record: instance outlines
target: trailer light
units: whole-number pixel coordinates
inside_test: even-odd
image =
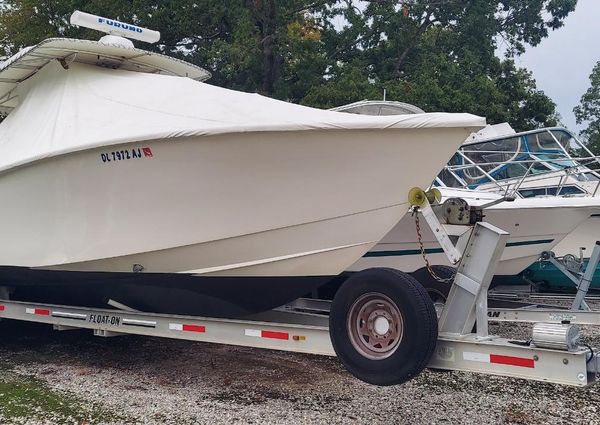
[[[306,339],[307,338],[303,335],[293,335],[292,338],[294,341],[305,341]]]

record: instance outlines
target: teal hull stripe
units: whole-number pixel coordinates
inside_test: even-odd
[[[421,251],[418,249],[414,249],[410,250],[400,250],[378,251],[372,251],[368,252],[363,256],[364,258],[375,257],[401,256],[420,255]],[[554,239],[544,239],[542,240],[523,241],[515,242],[511,242],[507,243],[506,247],[523,246],[550,243]],[[443,253],[443,248],[429,248],[424,250],[426,254],[432,254]]]

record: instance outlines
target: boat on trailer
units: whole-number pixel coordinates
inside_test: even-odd
[[[600,196],[596,196],[600,176],[594,171],[576,161],[571,152],[584,152],[587,156],[584,160],[588,165],[597,163],[598,159],[567,130],[559,128],[537,130],[516,134],[508,124],[491,125],[469,136],[432,184],[440,191],[441,202],[454,198],[465,199],[469,205],[481,207],[494,203],[485,209],[484,220],[511,233],[496,270],[497,281],[503,281],[524,272],[529,266],[536,267],[542,251],[562,250],[565,245],[576,239],[581,246],[589,246],[589,254],[594,245],[600,228]],[[416,230],[415,214],[407,213],[382,240],[347,270],[352,273],[372,267],[390,267],[415,274],[432,292],[434,298],[447,296],[449,286],[436,280],[427,269],[426,262],[432,264],[442,279],[455,272],[447,266],[452,266],[435,236],[428,227]],[[420,111],[417,107],[399,102],[385,101],[361,101],[333,109],[349,113],[371,115],[393,115],[412,114]],[[500,202],[508,192],[512,195],[511,202]]]
[[[132,334],[222,343],[337,356],[354,376],[373,385],[397,385],[414,377],[427,366],[442,369],[467,370],[586,386],[596,381],[600,368],[598,352],[577,342],[578,330],[564,323],[534,327],[533,344],[489,336],[486,304],[488,287],[509,233],[482,221],[482,208],[468,207],[474,219],[463,222],[465,204],[457,202],[447,207],[459,223],[450,227],[439,222],[429,202],[429,194],[416,187],[402,193],[414,180],[429,183],[444,160],[441,152],[429,153],[443,132],[440,148],[448,148],[448,134],[458,143],[463,132],[481,122],[476,116],[423,115],[406,118],[367,119],[311,110],[250,95],[234,94],[182,78],[110,69],[79,63],[72,51],[57,59],[62,70],[53,66],[54,58],[23,80],[15,82],[16,105],[0,132],[31,133],[37,147],[17,154],[14,143],[0,181],[0,193],[7,201],[0,223],[15,251],[0,250],[5,266],[0,288],[0,318],[51,324],[57,330],[92,329],[97,336]],[[320,276],[341,271],[364,253],[400,219],[409,207],[421,213],[449,257],[461,262],[438,323],[435,307],[424,287],[413,276],[387,267],[363,270],[345,281],[327,310],[330,316],[277,309],[234,320],[215,317],[247,308],[247,301],[231,301],[235,280],[246,285],[248,298],[262,303],[258,311],[278,299],[293,298],[296,287],[288,276]],[[135,311],[115,297],[109,309],[15,298],[15,289],[36,288],[30,295],[46,295],[62,285],[87,294],[119,295],[115,288],[132,288],[132,303],[156,296],[161,311],[174,295],[179,314]],[[19,129],[20,110],[40,111],[28,92],[17,89],[24,81],[29,89],[54,94],[41,98],[45,102],[60,101],[60,108],[33,129]],[[207,318],[180,314],[200,293],[237,306],[238,310],[205,308]],[[117,97],[110,89],[136,87],[129,97]],[[257,107],[270,114],[268,122],[257,120]],[[155,99],[145,96],[148,86],[158,91]],[[450,231],[464,249],[461,253],[452,243]],[[120,135],[116,140],[107,109]],[[60,90],[44,83],[47,76]],[[78,122],[74,108],[86,119]],[[600,261],[600,244],[594,258]],[[33,69],[16,65],[15,70]],[[288,291],[280,298],[276,291]],[[477,335],[471,332],[476,321]]]
[[[510,236],[495,272],[496,276],[515,276],[539,259],[541,252],[550,251],[566,237],[594,214],[600,214],[600,198],[585,197],[577,198],[518,198],[508,202],[500,195],[488,192],[466,189],[439,188],[442,203],[457,198],[463,199],[471,206],[485,207],[483,220],[510,232]],[[420,230],[420,237],[416,230],[415,214],[407,213],[390,232],[348,270],[357,271],[370,267],[391,267],[408,272],[414,272],[424,267],[424,255],[431,264],[452,266],[431,230],[425,227]]]
[[[562,204],[562,199],[573,199],[574,203],[591,198],[600,201],[600,158],[592,153],[572,132],[560,127],[546,128],[517,133],[507,123],[486,127],[468,138],[435,181],[439,188],[467,188],[501,194],[510,193],[517,197],[526,199],[543,198]],[[545,247],[544,251],[552,251],[556,256],[564,259],[563,263],[572,271],[579,273],[586,268],[600,230],[600,214],[592,212],[589,217],[553,246]],[[566,290],[573,289],[572,281],[549,262],[535,262],[520,275],[533,282],[541,288]],[[600,289],[600,269],[594,274],[592,289]],[[516,279],[503,278],[503,282],[523,283],[521,278]],[[569,221],[566,213],[563,221]]]
[[[406,194],[410,187],[427,185],[467,135],[485,125],[485,119],[473,115],[436,113],[397,117],[368,117],[320,110],[202,83],[210,74],[195,65],[133,47],[129,32],[99,19],[95,27],[111,33],[100,40],[47,39],[0,64],[0,104],[8,115],[0,125],[0,197],[4,202],[0,214],[0,283],[13,298],[76,305],[122,305],[142,311],[236,317],[276,307],[319,286],[339,274],[371,248],[408,210]],[[77,12],[73,18],[75,23],[97,19]]]

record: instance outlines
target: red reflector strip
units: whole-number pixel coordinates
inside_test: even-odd
[[[266,331],[262,330],[264,331],[261,331],[261,337],[266,338],[279,339],[284,340],[288,340],[289,338],[289,334],[284,332]]]
[[[0,311],[4,311],[5,310],[5,306],[1,305],[0,306]]]
[[[245,335],[251,337],[265,338],[285,340],[289,340],[289,334],[286,332],[268,331],[264,330],[252,329],[245,329]]]
[[[50,314],[50,310],[46,309],[40,309],[26,308],[26,313],[29,314],[45,316],[49,316]]]
[[[182,324],[180,323],[171,323],[170,322],[169,327],[170,330],[191,332],[204,333],[206,330],[205,326],[201,325]]]
[[[205,332],[205,326],[197,325],[189,325],[183,324],[182,329],[183,331],[196,332],[202,333]]]
[[[525,358],[509,356],[490,354],[490,363],[509,365],[530,368],[535,368],[535,361],[531,358]]]

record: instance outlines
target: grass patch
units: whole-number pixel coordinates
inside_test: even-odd
[[[0,419],[4,423],[13,419],[36,419],[58,424],[86,424],[109,423],[120,423],[127,422],[126,419],[105,409],[90,403],[85,402],[67,393],[53,390],[44,383],[36,378],[19,376],[3,370],[0,377]]]

